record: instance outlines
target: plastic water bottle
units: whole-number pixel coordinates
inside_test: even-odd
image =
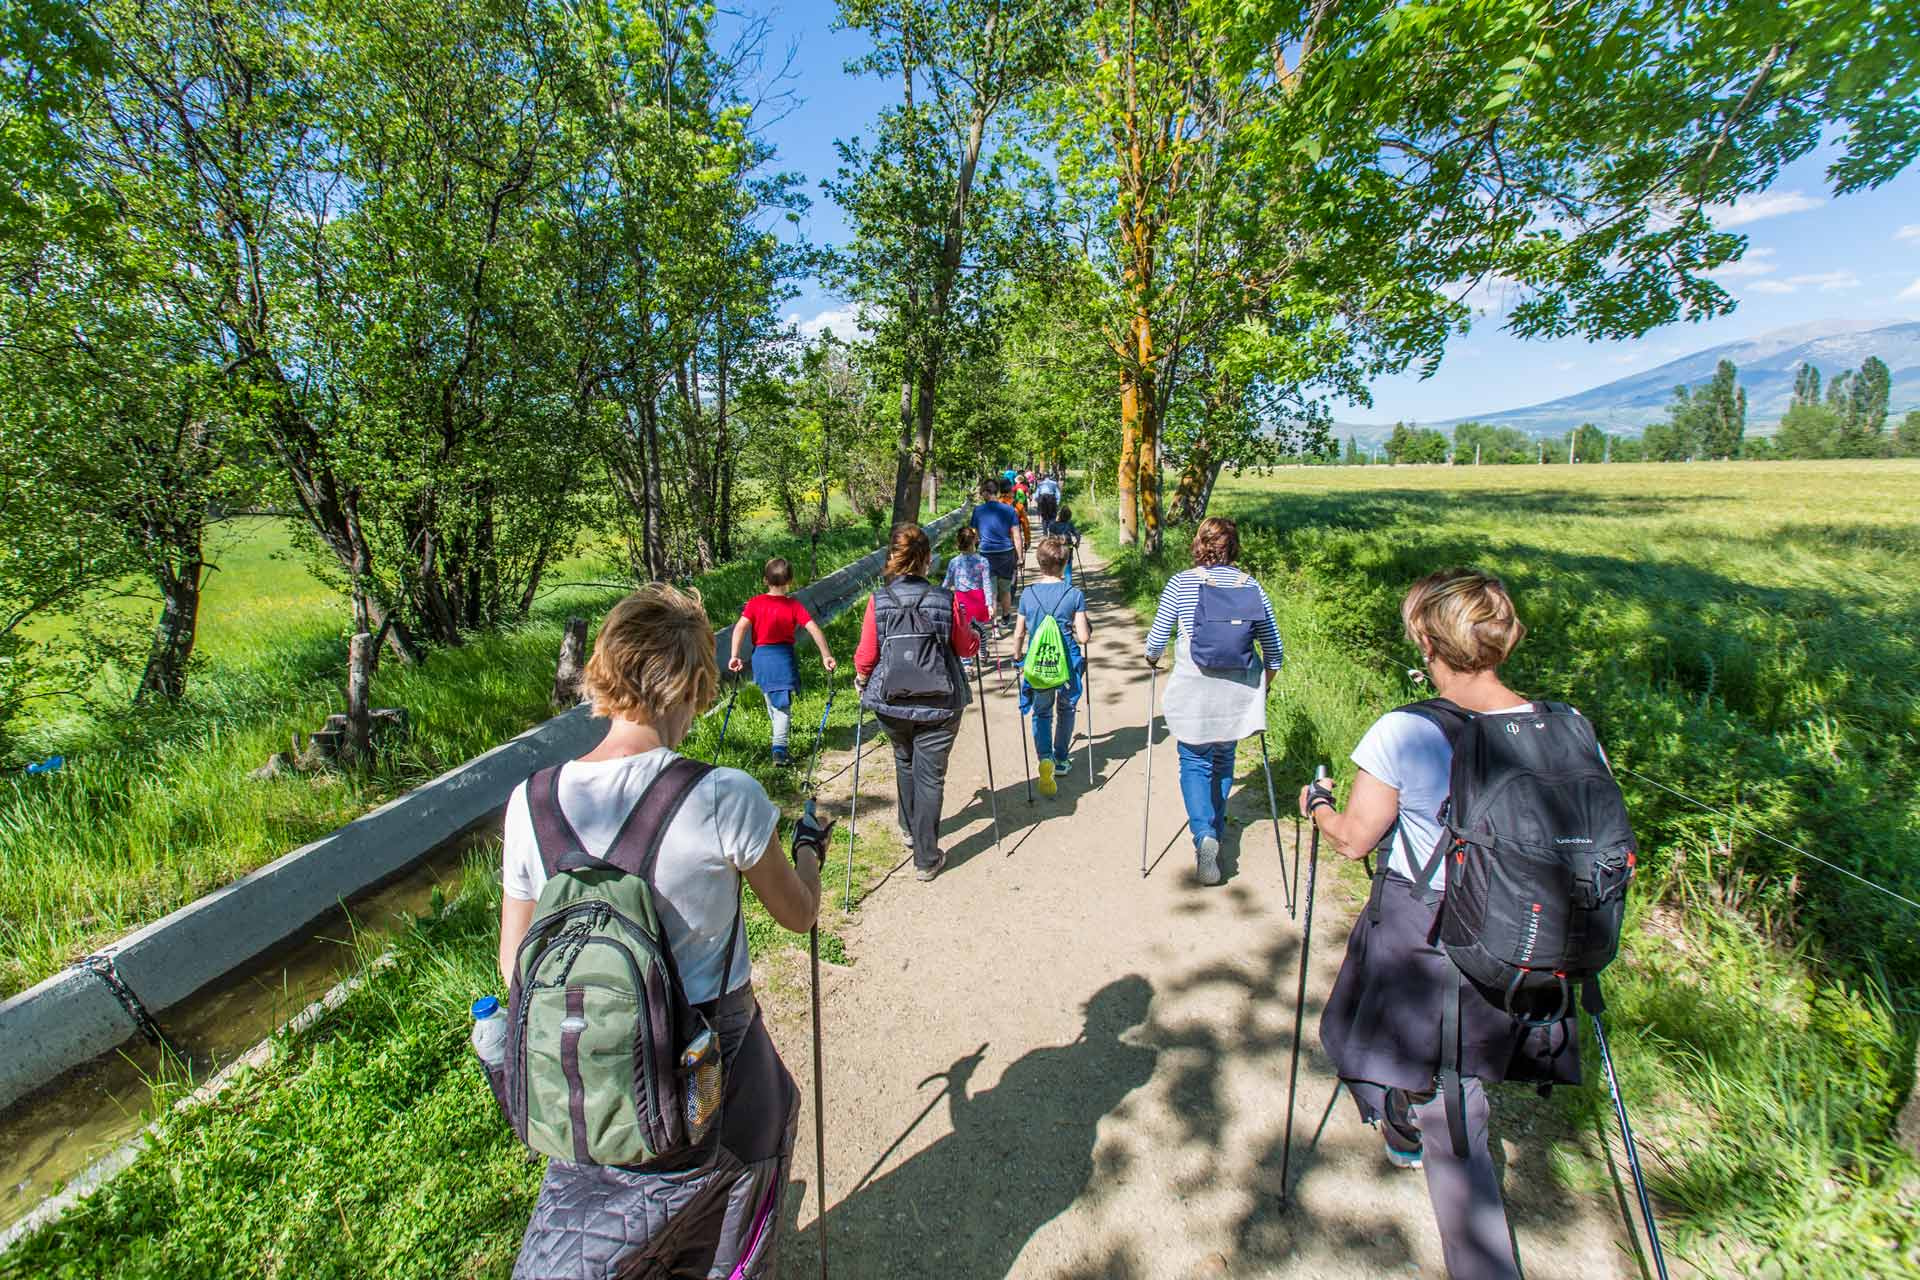
[[[508,1031],[507,1018],[496,997],[484,996],[474,1001],[470,1009],[474,1019],[470,1040],[490,1089],[503,1115],[511,1121],[512,1113],[509,1103],[506,1072]]]
[[[480,1061],[489,1068],[505,1068],[507,1047],[507,1020],[498,1000],[495,996],[484,996],[474,1001],[471,1007],[474,1023],[471,1035],[471,1043]]]

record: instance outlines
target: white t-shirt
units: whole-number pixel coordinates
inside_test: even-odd
[[[714,769],[688,796],[662,840],[653,879],[656,902],[687,998],[697,1004],[717,998],[741,888],[738,875],[753,867],[765,853],[780,818],[779,812],[757,780],[736,768]],[[639,755],[597,762],[569,761],[562,768],[556,788],[561,809],[591,856],[603,856],[646,788],[677,754],[661,747]],[[503,885],[507,898],[536,900],[545,882],[524,783],[514,790],[507,806],[504,827]],[[732,940],[733,956],[729,986],[736,990],[751,977],[744,928]]]
[[[1399,831],[1391,836],[1388,868],[1409,880],[1418,882],[1420,868],[1432,855],[1442,831],[1438,816],[1449,793],[1452,749],[1444,732],[1430,720],[1414,713],[1395,710],[1375,721],[1350,756],[1357,766],[1398,791]],[[1447,870],[1442,862],[1431,882],[1434,891],[1445,890]],[[1532,709],[1531,701],[1489,714],[1516,714]]]

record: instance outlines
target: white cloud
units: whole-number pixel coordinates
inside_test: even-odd
[[[1790,294],[1796,292],[1796,287],[1792,284],[1781,281],[1763,279],[1754,282],[1750,287],[1753,292],[1766,294],[1779,295]]]
[[[1893,238],[1897,241],[1920,241],[1920,223],[1902,225],[1895,233]]]
[[[803,317],[796,313],[787,315],[787,323],[796,327],[802,339],[810,341],[818,337],[823,331],[831,329],[835,336],[844,341],[850,341],[868,334],[857,305],[844,305],[823,310],[810,317]]]
[[[1801,274],[1788,278],[1788,284],[1816,288],[1822,291],[1835,291],[1856,288],[1861,284],[1860,278],[1850,270],[1836,270],[1822,273]]]
[[[1716,280],[1750,279],[1773,274],[1778,268],[1778,264],[1769,260],[1776,254],[1773,248],[1752,248],[1738,261],[1726,264],[1710,273]]]
[[[1900,301],[1907,301],[1920,302],[1920,277],[1917,277],[1910,285],[1897,296]]]
[[[1716,227],[1723,229],[1737,227],[1765,219],[1814,209],[1825,203],[1823,199],[1797,191],[1787,192],[1764,192],[1741,196],[1729,205],[1708,206],[1707,211]]]

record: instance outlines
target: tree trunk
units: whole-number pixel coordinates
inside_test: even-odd
[[[902,377],[898,453],[891,522],[896,525],[913,519],[917,509],[920,483],[919,475],[920,465],[916,445],[919,418],[915,406],[915,388],[919,381],[917,371],[909,365]]]
[[[1121,379],[1121,437],[1117,475],[1118,541],[1122,546],[1135,544],[1137,537],[1136,480],[1140,403],[1138,390],[1131,370],[1123,368]]]
[[[563,711],[579,702],[586,649],[587,622],[584,618],[572,617],[567,620],[557,663],[556,676],[551,695],[551,705],[555,711]]]
[[[343,753],[347,759],[356,762],[371,761],[371,733],[370,682],[374,637],[365,631],[354,634],[350,640],[346,729]]]
[[[646,503],[643,515],[643,547],[648,577],[654,581],[664,581],[667,576],[663,529],[663,496],[658,437],[658,410],[656,400],[650,395],[640,404],[646,457],[644,470]]]
[[[150,696],[174,702],[185,694],[188,663],[195,643],[204,563],[201,558],[201,540],[197,529],[190,537],[190,545],[181,548],[181,563],[164,565],[156,569],[155,578],[162,597],[161,611],[155,626],[146,667],[135,697],[136,703]]]

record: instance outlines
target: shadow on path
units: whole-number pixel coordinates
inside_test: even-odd
[[[1082,1036],[1068,1044],[1034,1049],[1011,1064],[992,1088],[975,1092],[970,1085],[988,1046],[953,1062],[921,1083],[927,1090],[942,1082],[951,1133],[848,1192],[828,1210],[829,1249],[845,1274],[961,1278],[1004,1277],[1033,1235],[1097,1183],[1124,1175],[1125,1157],[1094,1154],[1098,1123],[1153,1075],[1159,1051],[1135,1042],[1134,1035],[1146,1022],[1153,988],[1138,974],[1113,980],[1088,1000]],[[789,1236],[783,1247],[783,1275],[810,1275],[817,1256],[816,1223]],[[801,1203],[802,1187],[789,1187],[789,1210]]]

